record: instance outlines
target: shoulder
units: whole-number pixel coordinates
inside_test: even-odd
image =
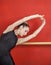
[[[3,33],[1,36],[1,39],[4,40],[8,40],[9,38],[10,41],[13,40],[11,41],[18,40],[18,37],[15,35],[14,30],[7,33]]]
[[[10,37],[14,35],[15,35],[14,30],[6,33],[2,33],[1,37]]]

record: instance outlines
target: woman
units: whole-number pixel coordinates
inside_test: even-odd
[[[45,18],[44,20],[43,15],[35,14],[37,15],[33,15],[25,17],[21,19],[10,25],[5,29],[7,30],[4,30],[4,31],[0,38],[0,65],[15,65],[15,64],[10,54],[10,50],[15,47],[15,45],[23,44],[25,42],[37,36],[40,31],[41,31],[45,24]],[[17,36],[20,35],[22,37],[22,36],[27,35],[27,34],[29,31],[29,27],[28,23],[25,22],[34,18],[40,18],[42,21],[42,23],[40,27],[30,35],[24,38],[18,38]],[[14,30],[14,29],[17,25],[18,28]]]

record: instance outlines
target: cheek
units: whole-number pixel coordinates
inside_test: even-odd
[[[27,35],[27,32],[25,32],[24,35]]]
[[[19,33],[24,34],[25,34],[25,32],[23,30]]]
[[[25,30],[21,30],[22,33],[25,33]]]

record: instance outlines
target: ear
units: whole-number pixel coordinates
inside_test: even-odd
[[[21,29],[24,27],[21,25],[20,28]]]

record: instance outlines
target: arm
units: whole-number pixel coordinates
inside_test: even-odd
[[[43,18],[41,18],[42,22],[41,26],[34,32],[32,32],[34,33],[24,38],[21,38],[19,39],[17,44],[16,45],[22,44],[27,41],[28,41],[33,38],[36,37],[43,28],[46,22],[47,21]]]
[[[14,28],[22,23],[32,19],[35,18],[36,18],[40,17],[38,18],[43,17],[41,15],[37,14],[29,16],[28,16],[21,19],[10,25],[9,25],[3,33],[6,33],[10,31],[14,30]]]

